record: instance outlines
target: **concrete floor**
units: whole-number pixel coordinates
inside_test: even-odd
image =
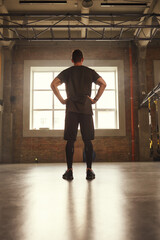
[[[85,165],[82,163],[74,163],[74,180],[71,182],[64,181],[61,177],[66,168],[65,164],[28,164],[0,165],[0,239],[3,240],[144,240],[160,240],[160,163],[157,162],[151,163],[94,163],[93,168],[96,174],[96,179],[89,183],[85,178]]]

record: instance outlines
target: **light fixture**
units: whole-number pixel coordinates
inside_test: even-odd
[[[107,7],[122,6],[130,6],[141,7],[145,7],[148,5],[145,3],[139,3],[141,2],[137,3],[133,2],[134,3],[120,3],[116,2],[118,3],[101,3],[101,7]]]
[[[59,1],[47,0],[43,1],[45,0],[39,0],[41,1],[37,0],[36,1],[34,0],[19,0],[19,3],[22,4],[50,4],[54,3],[59,4],[67,3],[67,1]]]
[[[93,1],[91,0],[83,0],[82,5],[83,7],[88,8],[92,6],[93,5]]]

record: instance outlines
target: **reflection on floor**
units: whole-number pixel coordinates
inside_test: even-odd
[[[96,179],[89,183],[85,178],[85,165],[82,163],[74,163],[74,180],[71,182],[64,181],[61,177],[66,168],[66,164],[16,164],[0,165],[0,239],[5,240],[144,240],[160,240],[160,163],[148,163],[94,163],[93,168],[96,174]]]

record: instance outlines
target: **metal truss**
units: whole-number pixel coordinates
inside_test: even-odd
[[[0,14],[0,41],[26,41],[55,41],[59,40],[63,41],[72,40],[78,41],[79,40],[85,40],[89,41],[93,40],[106,41],[136,41],[145,40],[150,41],[153,39],[160,40],[160,37],[156,37],[158,32],[160,28],[160,14],[118,14],[42,14],[36,13],[32,14],[20,13],[11,13],[9,14]],[[72,37],[72,31],[80,31],[85,28],[85,37]],[[150,29],[150,36],[139,37],[139,33],[146,29]],[[146,19],[150,18],[154,19],[154,24],[146,25],[144,19],[143,21],[139,20],[143,17]],[[61,37],[57,34],[58,29],[62,32],[67,32],[67,36]],[[13,38],[5,35],[6,30],[13,33]],[[84,24],[83,19],[88,18],[91,24]],[[125,32],[132,31],[131,37],[126,36]],[[95,37],[90,37],[89,32],[95,33]],[[138,29],[135,37],[133,34],[133,30],[135,30]],[[109,35],[110,31],[114,34]]]

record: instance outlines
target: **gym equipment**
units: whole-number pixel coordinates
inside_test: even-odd
[[[160,98],[160,96],[159,97],[158,93],[160,94],[160,83],[151,91],[150,91],[142,102],[140,106],[142,106],[141,107],[147,103],[148,103],[148,107],[149,125],[150,136],[149,140],[150,152],[150,157],[153,157],[153,160],[156,161],[160,161],[160,148],[159,144],[160,144],[159,136],[159,132],[158,115],[158,101]],[[155,104],[156,112],[156,129],[157,147],[157,151],[155,155],[154,156],[153,141],[153,127],[151,117],[151,107],[152,103]]]
[[[148,100],[149,99],[150,99],[155,96],[157,97],[158,92],[160,92],[160,83],[151,91],[150,91],[142,102],[140,106],[143,106]]]
[[[149,113],[148,111],[149,118],[149,122],[150,136],[150,140],[149,138],[150,144],[150,157],[154,156],[153,155],[153,130],[151,118],[151,100],[149,97],[148,102],[148,107]]]
[[[157,151],[159,155],[160,153],[159,139],[159,130],[158,117],[158,102],[157,98],[154,102],[156,107],[156,127],[157,141]],[[158,98],[159,100],[159,96],[157,96]]]

